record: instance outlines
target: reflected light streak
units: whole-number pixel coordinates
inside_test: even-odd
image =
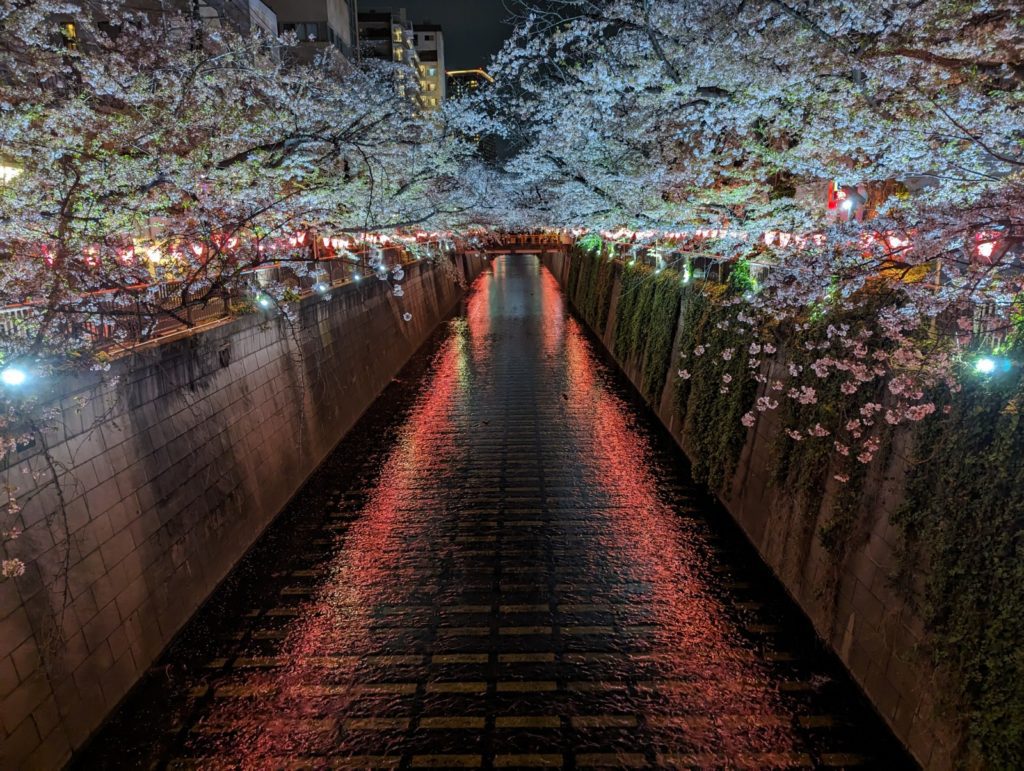
[[[660,661],[672,671],[667,675],[686,684],[675,696],[678,701],[675,711],[714,718],[701,735],[690,726],[685,740],[690,746],[697,741],[720,756],[739,759],[767,748],[775,750],[794,746],[798,740],[789,727],[772,724],[759,725],[758,717],[778,715],[779,706],[770,675],[743,642],[725,606],[713,596],[707,576],[708,562],[701,552],[707,547],[699,533],[657,495],[657,478],[648,465],[652,453],[646,441],[630,424],[631,408],[608,390],[595,374],[605,367],[597,360],[575,318],[568,317],[565,335],[565,362],[569,393],[574,394],[570,412],[583,444],[596,450],[583,456],[591,463],[591,478],[586,482],[604,490],[609,506],[607,546],[600,556],[614,573],[650,583],[653,604],[661,611],[657,620],[659,649],[665,652]]]
[[[376,612],[383,606],[404,604],[409,598],[402,590],[423,587],[417,568],[402,560],[407,542],[429,526],[409,505],[424,463],[447,464],[465,449],[452,441],[453,413],[469,391],[466,370],[467,326],[453,323],[453,333],[436,356],[420,400],[406,421],[394,451],[384,464],[372,498],[344,536],[326,580],[312,600],[301,605],[301,616],[290,623],[279,655],[287,662],[271,672],[246,677],[245,684],[254,694],[232,706],[229,699],[206,719],[211,726],[229,726],[231,731],[217,752],[236,759],[243,769],[279,768],[282,758],[339,750],[334,730],[310,733],[311,722],[302,718],[317,715],[346,715],[358,697],[357,680],[367,681],[357,670],[360,661],[348,654],[361,649],[375,636]],[[475,284],[473,299],[482,294]]]

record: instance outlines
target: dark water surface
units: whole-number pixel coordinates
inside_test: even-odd
[[[569,314],[555,278],[531,256],[498,258],[476,282],[460,315],[445,324],[329,458],[78,760],[80,768],[120,768],[623,767],[778,768],[789,767],[913,767],[725,513],[691,482],[682,456]]]

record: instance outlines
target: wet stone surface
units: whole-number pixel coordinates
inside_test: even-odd
[[[80,757],[78,768],[121,768],[698,767],[702,768],[913,767],[725,513],[689,480],[684,459],[571,317],[554,278],[531,256],[498,258],[473,286],[462,313],[441,328],[304,488]]]

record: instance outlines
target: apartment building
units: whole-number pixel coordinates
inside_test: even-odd
[[[277,17],[278,31],[282,33],[294,33],[299,41],[297,59],[310,61],[319,51],[332,46],[349,58],[354,55],[356,34],[356,17],[349,0],[268,0]]]
[[[424,109],[438,109],[447,97],[447,83],[445,73],[444,33],[441,26],[429,22],[413,23],[414,34],[413,40],[419,59],[418,73]]]

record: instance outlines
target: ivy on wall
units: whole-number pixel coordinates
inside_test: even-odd
[[[645,266],[628,265],[622,270],[612,347],[613,352],[620,361],[628,361],[634,349],[631,339],[634,320],[637,316],[639,296],[646,278],[652,271]]]
[[[585,261],[584,256],[586,252],[580,249],[573,249],[568,255],[570,260],[569,269],[566,281],[566,293],[574,302],[577,295],[582,267]]]
[[[604,255],[602,246],[599,241],[595,244],[591,242],[591,248],[578,248],[572,252],[568,285],[572,289],[567,293],[579,313],[595,331],[602,335],[607,324],[617,268],[617,263],[609,256]]]
[[[696,282],[687,286],[683,300],[683,315],[680,346],[682,374],[677,380],[674,404],[683,422],[683,431],[692,449],[694,477],[716,491],[722,490],[731,479],[747,436],[747,429],[741,422],[741,416],[750,409],[756,395],[756,386],[747,375],[751,336],[731,323],[736,311],[722,304],[721,300],[732,293],[727,287],[709,282]]]
[[[682,294],[680,274],[673,270],[656,271],[647,265],[629,264],[623,268],[613,341],[613,352],[623,361],[636,362],[641,373],[640,389],[649,402],[656,403],[664,387],[671,362],[671,357]]]
[[[894,519],[906,535],[907,547],[900,561],[904,588],[915,584],[917,566],[927,564],[920,609],[928,630],[927,649],[935,664],[948,674],[953,691],[948,706],[963,722],[968,763],[991,768],[1018,768],[1024,755],[1024,647],[1021,643],[1021,628],[1024,617],[1024,423],[1019,412],[1024,406],[1024,379],[1018,370],[980,382],[972,375],[965,375],[965,389],[950,402],[950,414],[933,416],[918,427],[911,473],[907,483],[905,501]]]
[[[799,441],[780,431],[773,441],[770,474],[774,483],[790,492],[798,500],[798,509],[806,514],[809,521],[815,521],[830,477],[834,475],[845,476],[848,481],[834,488],[826,521],[818,533],[821,543],[837,565],[847,556],[862,503],[868,467],[851,456],[836,453],[836,437],[844,434],[843,426],[850,418],[860,418],[859,406],[866,401],[880,403],[886,398],[880,381],[873,386],[861,385],[856,400],[841,392],[839,377],[822,378],[817,384],[817,401],[811,404],[801,404],[792,399],[780,398],[778,412],[781,425],[821,426],[821,436],[803,436]],[[806,321],[801,330],[784,330],[785,359],[793,366],[807,369],[820,354],[817,350],[808,350],[806,343],[827,338],[826,328],[848,326],[857,329],[868,328],[877,317],[880,304],[893,304],[893,294],[883,296],[866,292],[860,302],[842,307],[809,308]],[[891,449],[892,429],[879,419],[877,431],[881,454],[876,462],[884,467]],[[874,333],[869,339],[868,350],[884,337]]]
[[[906,547],[900,558],[898,584],[926,622],[925,651],[948,678],[950,715],[962,722],[966,766],[1012,768],[1024,755],[1024,648],[1020,643],[1024,604],[1024,391],[1024,374],[1018,369],[981,382],[967,374],[965,391],[947,399],[948,415],[940,411],[916,426],[914,458],[908,459],[905,501],[893,521],[905,533]],[[693,477],[717,491],[728,490],[749,431],[740,420],[758,397],[757,386],[748,375],[752,330],[735,322],[744,292],[757,290],[752,278],[741,269],[728,285],[699,281],[683,285],[678,274],[641,265],[623,266],[611,348],[620,362],[639,369],[643,394],[656,403],[664,387],[678,325],[681,378],[673,371],[674,401],[693,460]],[[821,435],[796,438],[781,430],[772,447],[770,472],[775,483],[795,497],[811,528],[832,474],[847,477],[847,483],[834,486],[823,526],[815,534],[838,567],[856,543],[858,520],[863,514],[869,466],[835,450],[842,428],[865,400],[883,404],[886,394],[865,384],[854,400],[841,392],[839,377],[821,380],[814,403],[802,403],[777,392],[780,426],[821,426]],[[804,342],[823,339],[821,329],[846,324],[858,328],[878,313],[872,302],[894,303],[893,295],[875,297],[867,290],[862,302],[810,309],[798,328],[772,331],[787,363],[806,368],[821,353],[807,349]],[[617,269],[612,260],[591,255],[574,262],[569,274],[578,277],[570,296],[593,328],[603,329]],[[872,464],[885,469],[891,456],[893,430],[879,419],[874,428],[881,448]],[[882,335],[873,335],[870,344],[882,344]]]
[[[603,261],[597,278],[592,319],[595,326],[603,334],[606,329],[610,312],[615,279],[618,273],[618,263],[611,258]]]
[[[642,355],[642,378],[641,389],[649,401],[656,404],[661,396],[671,364],[672,352],[679,316],[682,293],[681,276],[673,270],[663,270],[655,275],[644,332],[645,342]]]

